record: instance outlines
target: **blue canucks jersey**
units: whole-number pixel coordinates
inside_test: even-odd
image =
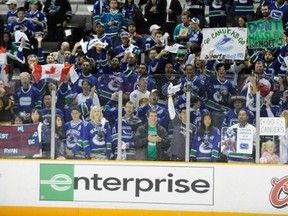
[[[35,30],[33,23],[28,19],[26,18],[22,19],[24,20],[19,20],[19,18],[17,18],[11,25],[7,26],[7,30],[11,33],[13,33],[18,30],[22,31],[26,34],[28,38],[32,38],[34,36]],[[26,26],[25,31],[20,27],[22,26]]]
[[[135,10],[138,9],[138,6],[134,3],[132,4],[127,7],[123,7],[122,9],[122,13],[125,21],[125,25],[126,25],[133,20],[133,15]]]
[[[74,125],[72,121],[67,122],[65,125],[66,136],[65,138],[66,142],[64,143],[64,147],[72,151],[76,157],[84,157],[84,150],[82,146],[78,144],[81,143],[81,142],[83,135],[85,125],[84,121],[80,120],[78,124]]]
[[[111,152],[111,131],[108,121],[107,123],[105,119],[102,119],[100,124],[96,124],[92,122],[88,122],[84,130],[84,133],[82,141],[82,145],[87,156],[91,155],[90,154],[90,153],[94,153],[107,156],[107,158],[110,158]]]
[[[31,11],[27,12],[26,13],[26,18],[31,19],[29,20],[33,23],[35,31],[36,34],[42,32],[47,31],[47,19],[43,12],[38,10],[33,13]],[[41,25],[37,25],[37,24],[32,22],[32,20],[35,20],[41,22]]]
[[[40,91],[36,88],[32,86],[30,86],[26,91],[22,88],[24,87],[19,87],[15,92],[13,96],[14,98],[14,104],[13,109],[14,113],[18,114],[20,112],[30,113],[34,107],[35,108],[41,109],[42,105],[41,95]]]
[[[150,49],[156,45],[157,43],[151,36],[147,38],[144,43],[145,49],[145,54],[148,55]]]
[[[220,144],[220,132],[218,128],[213,127],[212,135],[209,135],[209,131],[204,131],[203,137],[200,136],[200,133],[198,129],[196,133],[197,134],[195,134],[190,154],[190,159],[193,161],[205,161],[203,162],[215,161],[217,160],[219,156]]]
[[[7,27],[13,23],[18,17],[17,12],[17,10],[13,11],[10,10],[10,12],[9,10],[6,16],[6,23]]]
[[[229,127],[233,125],[238,123],[239,122],[238,120],[238,116],[237,116],[238,114],[235,109],[230,109],[230,111],[229,109],[225,115],[223,122],[223,127]],[[252,111],[248,110],[250,109],[245,109],[248,114],[249,117],[248,122],[248,123],[253,124],[255,120],[255,116]]]
[[[108,12],[110,8],[109,3],[109,1],[101,0],[99,0],[95,2],[93,9],[93,22],[95,23],[99,21],[100,20],[100,16],[105,12]]]

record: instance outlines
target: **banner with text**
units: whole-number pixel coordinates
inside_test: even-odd
[[[204,28],[203,31],[203,45],[201,53],[201,60],[205,60],[209,59],[210,54],[213,59],[227,59],[240,60],[244,60],[246,47],[247,33],[246,28]]]
[[[0,126],[0,157],[32,157],[37,154],[40,154],[40,149],[38,128],[38,124],[26,124],[24,125]]]
[[[253,132],[251,129],[241,128],[233,128],[223,127],[221,131],[221,152],[226,155],[230,153],[252,154],[253,148]]]
[[[259,49],[272,48],[284,46],[283,35],[283,24],[281,20],[257,20],[259,21],[247,22],[248,40],[248,48],[251,49]]]

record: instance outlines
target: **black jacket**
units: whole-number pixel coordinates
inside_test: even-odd
[[[134,137],[134,141],[136,148],[136,159],[139,160],[148,160],[147,150],[148,142],[148,123],[145,123],[145,124],[141,126],[138,128]],[[158,124],[156,125],[157,129],[157,135],[162,138],[161,142],[157,142],[156,144],[157,152],[157,156],[156,160],[167,160],[165,152],[169,148],[170,144],[168,136],[168,134],[165,128]]]

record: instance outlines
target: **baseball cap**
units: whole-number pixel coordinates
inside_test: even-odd
[[[96,21],[96,25],[100,25],[104,27],[104,24],[102,22],[98,21],[97,23]]]
[[[4,4],[8,5],[12,4],[16,4],[17,6],[17,0],[9,0]]]
[[[193,18],[192,17],[190,21],[195,24],[200,24],[200,20],[198,18],[194,17]]]
[[[40,0],[29,0],[30,4],[37,4],[39,1]]]
[[[152,93],[156,93],[155,92],[159,94],[160,93],[158,89],[152,89],[150,93],[150,96]]]
[[[178,50],[177,52],[177,56],[185,56],[186,55],[186,51],[182,50]]]
[[[153,30],[157,30],[161,27],[156,24],[154,24],[151,26],[150,27],[149,31],[152,32]]]
[[[232,97],[231,95],[231,100],[230,100],[232,104],[236,101],[238,100],[244,102],[246,101],[246,97],[243,95],[233,95]]]
[[[136,26],[136,23],[134,22],[129,22],[128,25],[129,27],[131,25]]]
[[[80,56],[84,56],[84,53],[80,51],[76,53],[75,54],[76,57],[80,55]]]
[[[122,38],[126,37],[129,38],[129,33],[127,32],[121,32],[120,37]]]
[[[187,81],[184,83],[184,87],[188,86],[192,87],[193,86],[192,82]]]

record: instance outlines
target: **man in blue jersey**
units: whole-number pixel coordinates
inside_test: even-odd
[[[42,121],[45,125],[50,126],[51,126],[51,118],[52,112],[51,114],[52,101],[52,97],[50,93],[46,93],[43,98],[44,108],[39,110],[39,111],[41,115]],[[60,109],[56,108],[56,112],[55,113],[61,116],[62,119],[64,119],[64,117],[63,113]]]
[[[156,33],[160,28],[161,27],[157,25],[155,24],[149,27],[151,28],[149,29],[151,34],[145,41],[144,43],[145,49],[145,53],[148,57],[148,54],[151,48],[157,44],[156,37],[155,39]]]
[[[205,4],[209,6],[209,26],[210,28],[219,27],[226,27],[227,14],[226,13],[226,2],[227,4],[228,0],[207,0]]]
[[[110,8],[109,1],[110,0],[98,0],[100,1],[96,1],[93,8],[93,23],[95,23],[99,22],[101,16],[104,12],[108,12]]]
[[[38,4],[39,0],[30,0],[30,9],[27,13],[26,11],[26,18],[31,19],[29,20],[33,23],[35,31],[35,37],[36,39],[37,35],[47,33],[47,19],[43,12],[38,10]]]
[[[230,101],[232,105],[233,103],[233,108],[227,111],[224,118],[222,127],[229,127],[237,123],[238,123],[238,114],[240,110],[244,108],[246,101],[246,97],[242,95],[234,95],[232,96]],[[244,110],[246,110],[248,115],[249,115],[248,123],[253,124],[255,117],[252,111],[251,112],[248,108]]]
[[[5,4],[8,6],[9,10],[7,13],[6,17],[6,21],[5,22],[7,27],[13,23],[11,22],[14,22],[17,18],[18,17],[17,14],[17,0],[8,0]]]
[[[86,156],[83,149],[81,145],[79,145],[81,139],[83,135],[85,124],[85,122],[80,118],[81,116],[81,111],[79,107],[74,105],[71,109],[71,114],[72,120],[68,122],[65,123],[65,132],[66,134],[64,146],[64,157],[67,158],[75,158],[84,159]]]
[[[8,26],[7,25],[7,29],[14,37],[14,35],[16,31],[20,31],[26,34],[29,40],[31,41],[34,36],[35,30],[33,23],[28,19],[26,18],[25,9],[24,7],[19,7],[17,10],[17,14],[18,18]],[[28,44],[26,41],[26,45]]]
[[[20,114],[20,113],[27,117],[27,119],[29,119],[32,109],[35,108],[40,109],[42,106],[41,92],[35,87],[34,88],[31,84],[30,74],[27,72],[22,72],[20,75],[21,86],[17,89],[16,90],[13,96],[14,97],[14,101],[13,112],[16,114]]]
[[[125,104],[124,113],[124,114],[122,118],[122,139],[121,143],[122,153],[122,159],[133,160],[137,159],[136,158],[135,151],[134,136],[138,127],[142,124],[142,122],[138,117],[133,114],[134,112],[134,107],[133,102],[129,101]],[[115,149],[115,155],[117,155],[118,134],[118,118],[117,118],[112,129],[112,145],[113,143],[112,149]],[[114,111],[118,112],[118,109]],[[126,157],[125,155],[126,152]]]

